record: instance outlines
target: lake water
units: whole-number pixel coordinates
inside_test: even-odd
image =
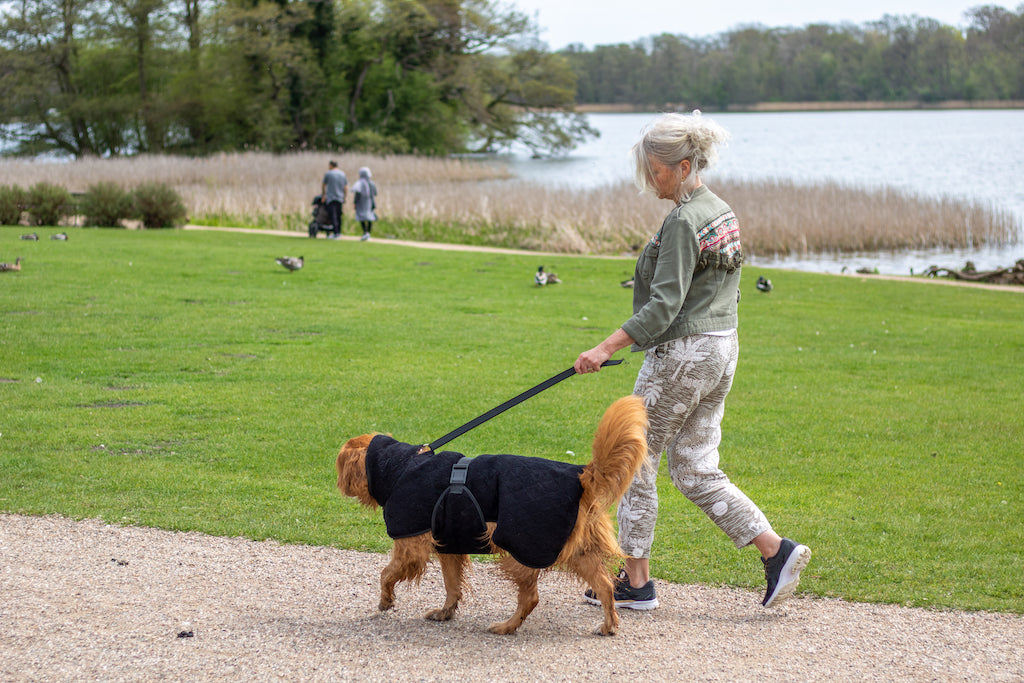
[[[706,114],[731,132],[730,142],[720,150],[719,165],[704,177],[712,187],[715,177],[754,180],[773,178],[810,183],[831,180],[855,187],[889,187],[927,197],[960,197],[1006,211],[1024,222],[1024,110],[957,110],[933,111],[737,113]],[[654,114],[588,114],[590,124],[602,132],[600,138],[582,145],[564,159],[534,159],[524,152],[513,152],[507,159],[513,172],[526,179],[573,188],[589,188],[631,180],[629,150],[644,125],[655,118]],[[842,268],[877,267],[882,273],[905,274],[935,265],[958,268],[971,259],[980,270],[1011,265],[1024,255],[1024,234],[1013,245],[953,251],[924,251],[787,258],[753,258],[752,265],[835,272]]]

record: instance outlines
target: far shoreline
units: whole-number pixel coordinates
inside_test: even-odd
[[[902,101],[896,102],[879,101],[809,102],[765,102],[749,104],[732,104],[724,108],[708,106],[699,108],[709,112],[742,113],[814,112],[865,111],[913,111],[932,110],[937,111],[960,110],[995,110],[1024,109],[1024,100],[950,100],[937,102]],[[694,107],[683,103],[666,103],[660,106],[647,104],[607,104],[585,103],[575,105],[575,111],[582,113],[657,113],[667,111],[688,111]]]

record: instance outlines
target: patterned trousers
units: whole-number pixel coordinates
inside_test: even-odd
[[[738,335],[734,332],[729,336],[694,335],[674,340],[647,351],[633,393],[644,398],[649,417],[648,441],[649,465],[638,474],[618,506],[619,542],[628,557],[650,558],[658,510],[657,474],[662,452],[666,454],[669,473],[673,484],[731,538],[737,548],[747,546],[757,535],[772,529],[764,513],[719,470],[719,447],[725,399],[731,387],[738,360]]]

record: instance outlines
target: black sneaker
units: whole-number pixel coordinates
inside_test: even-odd
[[[798,544],[788,538],[783,538],[778,554],[768,559],[761,558],[764,564],[767,587],[766,593],[762,603],[764,607],[770,607],[790,596],[798,585],[800,572],[806,567],[811,557],[811,550],[806,546]]]
[[[639,610],[652,610],[658,607],[658,602],[656,595],[653,581],[648,581],[643,587],[634,588],[630,585],[628,577],[624,568],[620,571],[614,583],[614,600],[616,608],[621,608]],[[584,592],[584,598],[590,604],[600,606],[600,601],[593,589],[589,588]]]

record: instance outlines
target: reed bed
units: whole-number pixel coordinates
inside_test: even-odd
[[[627,183],[586,190],[544,186],[514,179],[505,166],[493,160],[396,157],[305,152],[285,155],[258,153],[225,154],[202,158],[155,156],[48,163],[14,160],[0,161],[0,183],[27,186],[42,180],[58,183],[73,191],[83,191],[101,179],[130,187],[149,180],[169,184],[181,194],[194,223],[303,231],[309,223],[312,197],[318,193],[327,160],[334,157],[353,182],[361,166],[370,167],[380,190],[378,235],[410,239],[459,242],[565,253],[619,254],[636,252],[657,228],[672,205],[640,194]],[[781,181],[738,181],[708,177],[708,184],[734,208],[741,222],[745,252],[758,255],[893,250],[936,247],[953,248],[1012,243],[1022,232],[1020,220],[1008,212],[966,200],[923,197],[891,190],[848,187],[832,182],[803,185]]]
[[[834,251],[888,251],[923,248],[959,248],[1013,243],[1021,233],[1021,221],[1010,212],[977,202],[947,197],[931,198],[885,188],[863,188],[844,186],[834,182],[823,182],[808,186],[776,181],[729,181],[718,184],[716,191],[729,202],[740,217],[745,247],[756,254],[804,254]]]

